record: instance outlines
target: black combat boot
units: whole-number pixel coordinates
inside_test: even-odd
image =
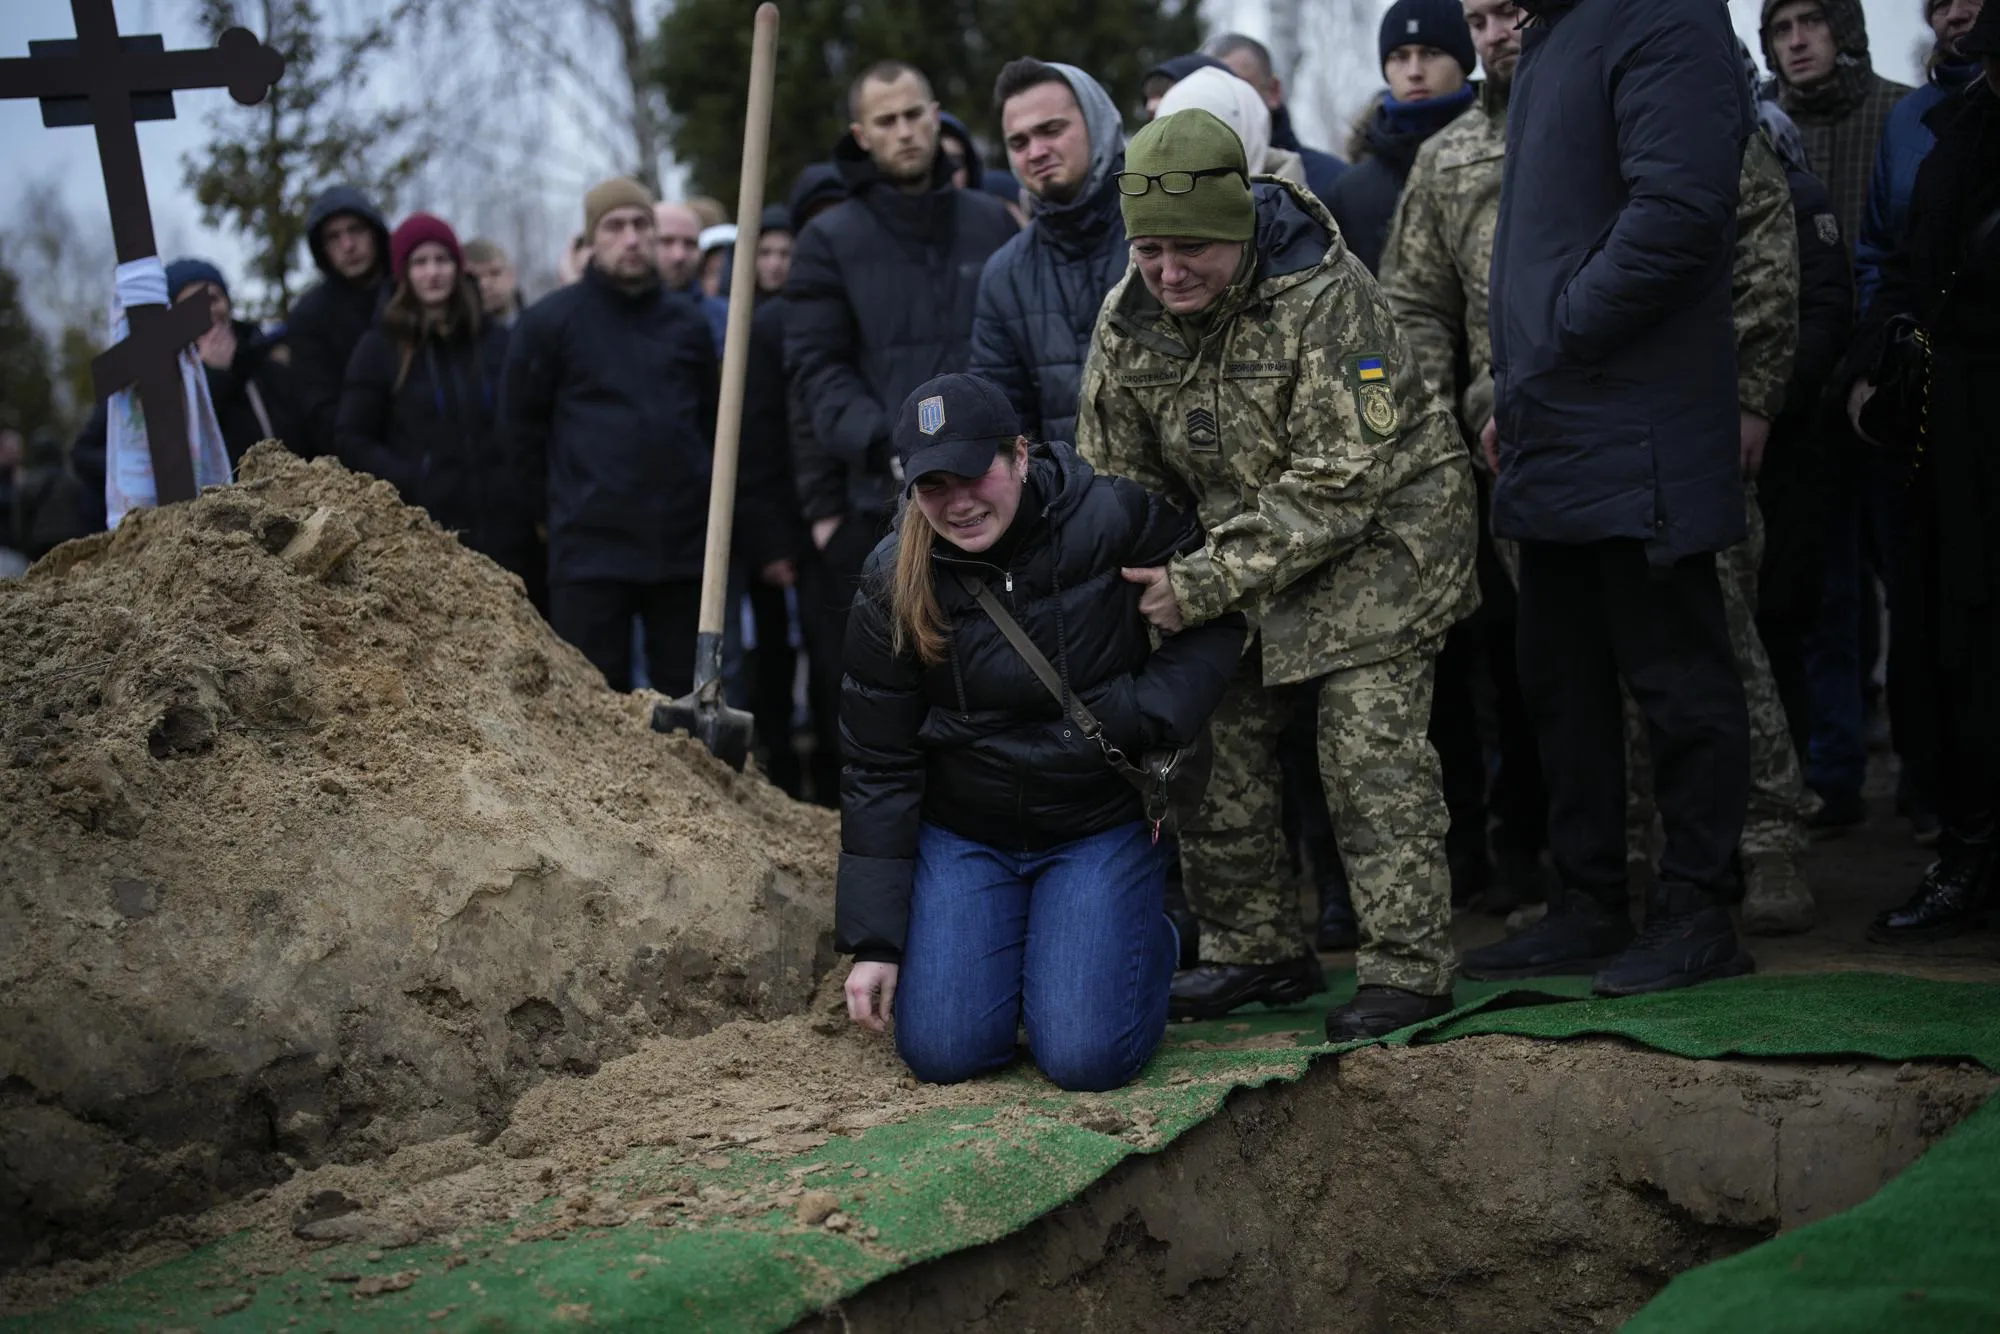
[[[1318,912],[1315,945],[1319,952],[1351,951],[1358,945],[1358,927],[1351,901],[1350,888],[1337,846],[1331,838],[1320,838],[1306,843],[1306,854],[1310,861],[1318,899]]]
[[[1176,973],[1171,983],[1169,1016],[1172,1021],[1216,1019],[1244,1005],[1257,1002],[1274,1005],[1295,1004],[1326,989],[1324,976],[1315,954],[1307,953],[1277,964],[1229,964],[1207,963]]]
[[[1593,992],[1603,996],[1621,996],[1673,989],[1752,972],[1755,962],[1738,941],[1728,911],[1709,894],[1691,885],[1665,880],[1656,887],[1645,925],[1624,951],[1593,977]]]
[[[1634,935],[1628,918],[1582,893],[1570,890],[1538,921],[1498,943],[1468,952],[1463,957],[1461,973],[1474,980],[1499,980],[1549,975],[1594,973],[1629,945]]]
[[[1967,841],[1948,832],[1940,838],[1940,859],[1931,865],[1913,895],[1901,905],[1878,914],[1867,931],[1869,940],[1890,945],[1932,942],[1948,939],[1985,925],[1987,908],[1991,900],[1997,857],[1993,840]]]
[[[1351,1001],[1330,1011],[1325,1022],[1328,1042],[1339,1043],[1380,1037],[1417,1023],[1440,1017],[1453,1009],[1451,993],[1432,996],[1386,986],[1362,986]]]

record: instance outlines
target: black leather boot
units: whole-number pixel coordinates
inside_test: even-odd
[[[1465,977],[1477,980],[1497,980],[1561,974],[1593,974],[1633,941],[1633,931],[1628,918],[1601,905],[1587,895],[1572,890],[1551,905],[1546,916],[1496,944],[1465,952],[1460,970]]]
[[[1946,834],[1940,841],[1941,857],[1931,865],[1914,894],[1901,905],[1878,914],[1866,933],[1871,941],[1892,945],[1933,942],[1948,939],[1985,925],[1997,861],[1995,845],[1989,841],[1969,842]]]
[[[1656,889],[1646,924],[1623,952],[1593,977],[1593,992],[1605,996],[1623,996],[1673,989],[1752,972],[1755,960],[1740,946],[1728,911],[1710,895],[1691,885],[1663,881]]]
[[[1317,957],[1308,953],[1280,963],[1260,965],[1206,963],[1176,973],[1171,983],[1169,1016],[1172,1021],[1216,1019],[1250,1002],[1277,1005],[1295,1004],[1327,988]]]
[[[1439,1017],[1451,1011],[1453,1004],[1451,993],[1431,996],[1387,986],[1360,987],[1351,1001],[1330,1011],[1326,1020],[1327,1041],[1337,1043],[1380,1037],[1416,1023]]]

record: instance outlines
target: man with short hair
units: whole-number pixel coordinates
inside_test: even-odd
[[[1079,381],[1099,306],[1124,273],[1129,259],[1115,178],[1123,163],[1124,134],[1118,111],[1103,87],[1080,69],[1024,57],[1002,68],[993,93],[1011,166],[1033,201],[1030,226],[1005,244],[984,267],[973,328],[971,372],[1005,391],[1030,439],[1073,442]]]
[[[654,228],[656,251],[656,264],[660,281],[672,292],[689,293],[694,290],[701,266],[702,254],[700,239],[704,224],[699,213],[687,203],[664,201],[654,207]]]
[[[1828,189],[1846,251],[1851,259],[1861,228],[1878,148],[1891,111],[1911,89],[1873,73],[1861,0],[1763,0],[1760,35],[1765,61],[1775,77],[1778,102],[1798,126],[1809,164]],[[1863,479],[1844,474],[1826,545],[1826,583],[1817,632],[1809,642],[1807,661],[1813,718],[1807,781],[1824,802],[1813,824],[1823,832],[1836,832],[1866,820],[1861,790],[1867,767],[1865,672],[1861,659],[1861,528],[1866,485]],[[1896,577],[1891,570],[1892,604]]]
[[[1386,11],[1378,31],[1378,56],[1389,90],[1357,134],[1368,150],[1341,179],[1325,201],[1353,251],[1372,272],[1378,272],[1390,222],[1418,149],[1472,106],[1476,90],[1468,82],[1477,62],[1474,43],[1457,0],[1399,0]]]
[[[718,386],[716,358],[700,308],[665,286],[658,275],[654,201],[643,185],[622,176],[600,183],[585,196],[584,219],[592,255],[582,278],[526,310],[512,336],[501,392],[501,439],[549,539],[550,625],[597,666],[613,690],[631,689],[634,615],[643,621],[647,665],[654,686],[673,696],[691,690]]]
[[[1269,49],[1262,43],[1241,33],[1231,32],[1217,36],[1204,45],[1203,52],[1216,59],[1237,76],[1252,85],[1271,112],[1271,147],[1296,152],[1304,163],[1307,187],[1324,201],[1329,198],[1335,183],[1348,168],[1348,164],[1330,153],[1302,145],[1293,127],[1281,79],[1277,76]]]
[[[478,282],[483,312],[487,318],[508,329],[513,327],[524,307],[519,291],[515,269],[505,251],[495,240],[476,238],[465,243],[463,249],[467,272]]]
[[[289,364],[302,421],[295,452],[309,458],[334,451],[334,425],[348,361],[391,291],[388,260],[389,229],[382,215],[360,190],[337,184],[315,198],[307,217],[307,246],[324,279],[293,303],[278,354]]]
[[[804,228],[795,243],[787,288],[786,359],[810,419],[815,447],[844,476],[845,511],[816,520],[813,527],[844,620],[865,560],[885,529],[902,489],[890,455],[890,418],[911,389],[935,376],[967,366],[978,281],[987,259],[1018,231],[997,198],[952,186],[951,165],[939,151],[939,108],[925,75],[903,61],[883,61],[866,69],[849,88],[851,126],[832,152],[850,196]]]

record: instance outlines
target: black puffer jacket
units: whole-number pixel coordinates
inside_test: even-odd
[[[648,583],[699,578],[702,568],[718,389],[716,358],[706,318],[695,302],[656,283],[636,292],[624,290],[591,264],[580,280],[543,298],[524,313],[512,333],[502,388],[501,439],[531,512],[548,524],[550,583],[605,581]]]
[[[488,321],[476,338],[423,338],[402,374],[403,350],[398,341],[378,326],[364,336],[349,364],[335,431],[337,454],[347,466],[393,483],[404,502],[424,508],[439,525],[459,533],[464,544],[523,574],[532,523],[499,447],[495,425],[498,392],[508,341],[506,330]]]
[[[952,188],[948,160],[938,155],[929,192],[908,196],[879,176],[869,156],[845,136],[833,156],[851,190],[850,198],[807,225],[797,238],[787,290],[786,360],[810,414],[815,442],[827,458],[845,467],[851,508],[882,513],[894,506],[896,488],[890,463],[890,416],[912,389],[938,374],[963,370],[970,360],[970,336],[980,275],[987,259],[1019,230],[995,196]]]
[[[290,311],[282,338],[294,383],[299,417],[298,440],[286,442],[304,458],[335,452],[336,422],[346,368],[363,335],[371,328],[392,287],[388,272],[389,231],[380,213],[357,188],[337,185],[321,193],[308,212],[308,247],[325,280],[300,297]],[[325,223],[343,212],[363,218],[375,233],[378,276],[356,283],[345,280],[334,269],[321,244]]]
[[[1191,740],[1219,701],[1240,657],[1245,631],[1242,617],[1228,617],[1173,636],[1153,651],[1134,585],[1121,579],[1120,566],[1157,566],[1203,540],[1197,523],[1128,480],[1097,476],[1066,444],[1036,446],[1016,523],[996,547],[975,560],[938,541],[934,569],[952,640],[948,660],[931,668],[893,652],[886,585],[898,548],[894,533],[872,553],[849,621],[841,718],[844,749],[842,847],[837,894],[836,947],[865,959],[895,960],[904,942],[919,822],[931,822],[975,841],[1016,850],[1048,848],[1142,818],[1138,795],[1079,730],[958,579],[983,578],[1127,754]]]

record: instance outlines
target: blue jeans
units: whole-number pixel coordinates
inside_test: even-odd
[[[924,1082],[954,1083],[1008,1064],[1015,1054],[1017,1028],[1025,1024],[1031,1053],[1044,1074],[1067,1091],[1104,1091],[1129,1083],[1150,1057],[1166,1029],[1169,988],[1178,955],[1178,937],[1164,910],[1165,863],[1147,825],[1137,822],[1040,852],[1012,853],[980,844],[926,822],[919,830],[913,893],[895,1004],[896,1045],[912,1072]]]

